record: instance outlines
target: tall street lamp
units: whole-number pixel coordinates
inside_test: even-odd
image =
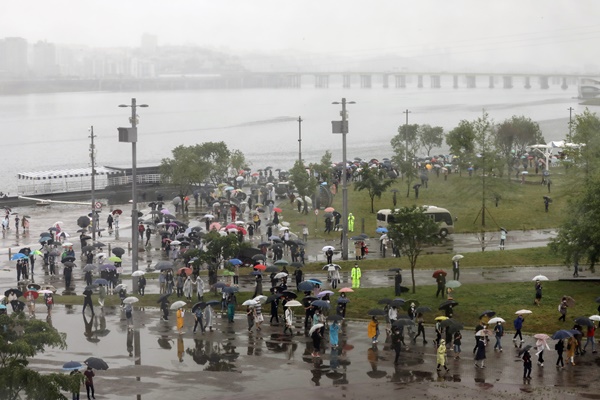
[[[131,98],[131,105],[122,104],[118,107],[130,107],[132,112],[130,119],[131,128],[118,128],[120,142],[128,142],[132,143],[132,272],[138,271],[138,257],[139,253],[138,232],[137,187],[136,151],[137,135],[137,115],[136,111],[137,107],[149,107],[145,104],[137,105],[135,98]],[[137,280],[133,280],[133,290],[136,294],[138,290]]]
[[[298,140],[299,148],[299,161],[302,165],[302,147],[301,143],[302,141],[301,134],[302,120],[301,116],[299,116],[297,122],[298,120],[299,130],[299,136]]]
[[[342,183],[342,260],[348,260],[348,242],[347,238],[348,218],[347,184],[347,179],[346,162],[347,158],[346,151],[346,135],[348,132],[348,125],[346,107],[347,104],[355,104],[354,100],[347,103],[346,98],[342,98],[342,102],[333,102],[332,104],[342,104],[342,110],[340,113],[343,121],[332,121],[332,133],[342,133],[342,156],[343,160]]]

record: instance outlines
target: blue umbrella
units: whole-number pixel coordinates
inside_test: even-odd
[[[311,303],[312,306],[329,309],[331,304],[326,301],[320,300],[316,300]]]
[[[93,282],[94,285],[103,285],[107,286],[108,285],[108,281],[106,279],[98,278],[99,279],[95,279]]]
[[[322,281],[318,279],[313,278],[309,279],[305,280],[314,284],[322,285]]]
[[[388,231],[388,229],[384,227],[379,227],[376,229],[376,233],[387,233]]]
[[[2,304],[0,304],[0,309],[6,309],[7,308],[6,305]]]
[[[68,371],[78,370],[82,368],[83,365],[81,363],[73,361],[72,361],[65,363],[62,368],[63,370]]]
[[[15,253],[11,258],[11,260],[18,260],[26,258],[28,258],[28,256],[22,253]]]
[[[252,270],[251,275],[256,276],[261,276],[262,274],[262,272],[260,271],[253,271]]]
[[[227,287],[227,284],[223,282],[218,282],[211,286],[214,288],[223,288]]]
[[[559,330],[552,335],[552,339],[556,340],[567,339],[573,336],[573,335],[570,331],[566,330]]]
[[[236,265],[240,265],[244,263],[240,260],[236,258],[234,258],[227,261],[229,262],[229,263],[235,266]]]
[[[298,290],[303,291],[312,291],[314,288],[314,282],[304,281],[298,285]]]
[[[222,290],[223,292],[228,293],[235,293],[239,291],[239,288],[237,287],[224,287]]]

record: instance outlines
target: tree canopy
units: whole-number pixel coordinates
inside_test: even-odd
[[[394,180],[387,178],[387,173],[385,170],[377,168],[372,168],[364,167],[359,174],[360,179],[354,183],[354,190],[360,191],[365,190],[367,191],[371,202],[371,213],[374,213],[374,197],[381,199],[382,194],[394,183]]]
[[[414,272],[417,262],[419,256],[425,248],[439,243],[440,239],[438,235],[439,228],[436,222],[425,213],[426,209],[424,207],[413,206],[399,208],[393,215],[393,223],[388,224],[388,236],[393,240],[394,246],[400,247],[401,252],[408,258],[411,268],[412,288],[414,294],[416,290]]]
[[[308,212],[308,203],[304,198],[309,197],[315,192],[317,185],[317,180],[313,176],[309,175],[306,169],[302,163],[298,159],[294,165],[292,169],[289,170],[290,174],[290,179],[299,195],[299,196],[303,203],[303,207],[302,212],[306,215]]]
[[[0,398],[6,400],[16,400],[25,398],[50,400],[67,399],[60,391],[66,391],[70,392],[81,385],[81,377],[73,376],[62,373],[41,374],[28,368],[28,358],[34,357],[36,354],[44,352],[46,347],[57,347],[62,349],[66,348],[66,335],[59,332],[46,322],[35,319],[29,319],[22,313],[14,313],[9,316],[5,314],[0,316],[0,325],[5,328],[0,330]]]
[[[527,146],[542,143],[546,143],[538,124],[530,119],[523,116],[514,116],[504,121],[496,127],[495,134],[495,144],[497,152],[503,157],[509,179],[510,179],[512,169],[516,161],[527,152]],[[502,175],[502,169],[498,172]]]
[[[215,184],[219,183],[227,177],[230,171],[237,171],[247,166],[244,155],[238,150],[229,150],[227,146],[224,142],[205,142],[205,143],[188,146],[179,145],[172,150],[173,157],[163,159],[160,166],[163,177],[178,187],[181,193],[186,194],[190,192],[192,187],[210,181]]]

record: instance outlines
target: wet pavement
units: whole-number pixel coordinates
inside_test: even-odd
[[[304,335],[300,318],[296,322],[296,335],[292,338],[281,335],[282,327],[263,326],[262,332],[248,333],[244,316],[238,315],[233,325],[217,317],[216,332],[195,335],[191,332],[193,324],[191,313],[186,315],[185,335],[177,335],[173,320],[161,321],[156,308],[134,309],[134,330],[128,330],[122,310],[118,307],[97,309],[94,317],[82,315],[81,306],[56,306],[50,321],[58,330],[67,334],[68,349],[49,349],[31,361],[31,367],[46,372],[57,372],[65,361],[82,361],[90,356],[102,357],[110,366],[109,371],[98,371],[95,380],[98,399],[156,399],[174,391],[179,398],[278,398],[283,395],[288,399],[323,398],[369,398],[398,395],[399,388],[405,394],[430,398],[480,397],[482,389],[497,398],[537,398],[544,393],[562,399],[576,398],[575,392],[582,391],[585,398],[599,398],[596,378],[600,358],[589,353],[577,360],[577,366],[557,371],[554,366],[555,351],[546,351],[547,364],[542,368],[534,366],[532,383],[524,384],[522,380],[522,364],[510,339],[504,338],[505,352],[495,353],[488,347],[487,369],[476,369],[473,364],[471,350],[475,339],[466,333],[463,341],[464,357],[460,360],[449,359],[450,373],[436,373],[435,349],[432,344],[409,344],[398,367],[393,366],[393,353],[383,341],[373,348],[366,334],[366,322],[349,321],[344,324],[340,351],[326,350],[320,359],[311,358],[312,342]],[[70,240],[79,248],[75,222],[78,217],[88,213],[78,206],[53,205],[12,210],[32,216],[29,235],[15,235],[14,226],[0,241],[0,254],[3,268],[0,272],[0,287],[7,288],[15,284],[14,262],[7,261],[9,246],[15,252],[26,245],[37,249],[38,235],[58,220],[64,221],[65,230],[73,234]],[[552,280],[570,275],[566,267],[463,268],[460,280],[464,283],[472,282],[529,280],[533,275],[544,274]],[[125,216],[128,212],[125,205],[119,234],[97,238],[108,245],[127,248],[131,237],[131,224]],[[365,271],[361,284],[365,287],[389,286],[393,282],[387,271]],[[462,252],[481,250],[476,235],[454,235],[453,246],[464,246]],[[512,237],[514,243],[536,245],[548,240],[553,232],[522,233],[524,238]],[[140,253],[140,268],[162,259],[155,237],[152,250]],[[321,255],[322,241],[309,241],[306,253],[315,258]],[[431,284],[431,271],[417,270],[417,284]],[[34,277],[63,288],[62,279],[47,277],[39,273]],[[253,284],[249,277],[241,276],[242,290],[251,288]],[[125,253],[124,260],[125,272],[131,271],[130,253]],[[156,282],[149,280],[147,292],[157,292]],[[81,275],[76,269],[74,276],[78,287],[82,288]],[[432,328],[427,328],[428,341],[432,338]],[[45,312],[38,312],[37,318],[46,318]],[[530,337],[524,344],[534,344]]]

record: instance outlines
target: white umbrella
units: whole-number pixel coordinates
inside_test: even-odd
[[[142,276],[146,273],[145,272],[140,270],[138,270],[132,273],[133,278],[134,277],[137,277]]]
[[[284,231],[289,230],[289,228],[285,226],[281,226],[279,229],[279,231]]]
[[[238,225],[244,225],[245,223],[245,221],[239,220],[235,221],[235,224]]]
[[[200,219],[214,219],[215,217],[214,215],[210,214],[206,214]]]
[[[97,258],[104,258],[106,257],[106,253],[98,253],[97,256]]]
[[[66,242],[61,245],[64,247],[69,247],[73,246],[73,243],[69,242]]]
[[[260,295],[256,297],[253,300],[259,303],[264,304],[266,303],[267,297],[268,296]]]
[[[127,289],[127,285],[123,284],[120,284],[118,285],[113,289],[117,292],[121,290],[121,289],[125,289],[125,290]]]
[[[549,280],[546,276],[542,275],[538,275],[533,278],[532,277],[532,281],[547,281]]]
[[[309,335],[310,335],[318,329],[322,328],[325,325],[321,323],[319,323],[314,325],[313,325],[309,331]]]
[[[257,305],[258,303],[257,301],[253,299],[250,299],[245,301],[241,304],[244,306],[248,306],[252,307]]]
[[[180,245],[181,243],[181,242],[177,240],[174,240],[170,242],[170,245]]]
[[[532,311],[526,309],[522,309],[515,312],[516,315],[528,314],[532,314]]]
[[[131,296],[126,298],[123,301],[124,304],[132,304],[137,302],[140,300],[137,297]]]
[[[488,324],[494,324],[498,322],[505,323],[505,320],[503,318],[497,317],[493,317],[495,318],[491,318],[488,322]]]
[[[283,221],[279,223],[285,227],[289,227],[290,225],[291,224],[287,221]]]
[[[173,303],[172,303],[170,307],[172,310],[184,307],[187,303],[183,301],[177,301]]]
[[[276,279],[281,279],[288,276],[288,274],[284,272],[279,272],[281,273],[277,273],[274,277]]]
[[[595,321],[600,321],[600,315],[593,315],[589,317],[590,320]]]
[[[460,254],[458,254],[452,257],[452,261],[456,261],[461,259],[465,257],[464,256]]]
[[[336,249],[332,246],[328,245],[329,246],[324,246],[322,249],[322,251],[332,250],[332,251]]]
[[[47,289],[43,289],[38,291],[38,294],[53,294],[53,291]],[[2,300],[1,298],[0,301]],[[4,297],[3,295],[2,297]]]
[[[302,306],[302,305],[299,301],[295,300],[291,300],[286,303],[285,306],[289,307],[293,307]]]

